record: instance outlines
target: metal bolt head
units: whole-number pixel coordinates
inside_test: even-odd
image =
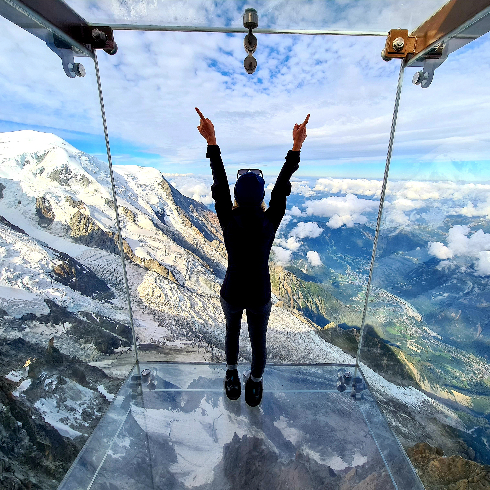
[[[253,74],[257,66],[257,62],[255,58],[250,54],[245,58],[244,63],[244,65],[245,69],[248,74]]]
[[[397,51],[401,51],[404,47],[404,40],[402,37],[398,37],[393,41],[392,45],[394,50]]]
[[[412,79],[413,84],[418,85],[420,85],[428,79],[428,74],[422,70],[415,73]]]
[[[96,28],[92,30],[92,36],[95,41],[104,42],[108,39],[107,38],[106,34],[102,31]]]
[[[104,48],[103,49],[103,50],[110,55],[113,55],[117,53],[118,49],[118,47],[115,41],[111,40],[106,41]]]
[[[253,29],[257,27],[258,27],[258,15],[256,10],[252,8],[250,8],[245,10],[245,12],[243,16],[243,24],[245,28],[249,29]]]
[[[381,52],[381,58],[385,61],[387,62],[391,60],[391,58],[386,56],[386,51],[384,48]]]
[[[80,63],[74,63],[74,71],[77,77],[84,77],[86,73],[84,66]]]
[[[84,77],[86,73],[84,66],[80,63],[68,63],[67,66],[68,70],[67,75],[68,73],[71,78],[80,77]]]

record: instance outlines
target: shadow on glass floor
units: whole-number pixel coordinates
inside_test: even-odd
[[[141,363],[133,371],[59,487],[63,490],[143,490],[152,489],[199,490],[296,489],[300,490],[369,488],[384,489],[424,489],[410,463],[367,389],[352,399],[350,388],[343,392],[337,391],[338,365],[267,366],[264,376],[264,394],[260,407],[251,408],[245,403],[243,390],[239,401],[229,401],[223,391],[224,368],[222,364]]]

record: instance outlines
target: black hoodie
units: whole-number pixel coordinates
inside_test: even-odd
[[[223,232],[225,245],[228,253],[228,267],[221,291],[221,296],[233,306],[247,308],[261,307],[271,299],[271,289],[268,262],[271,248],[278,228],[286,210],[286,199],[291,193],[290,177],[299,168],[300,152],[290,150],[272,191],[268,210],[264,212],[259,205],[233,207],[228,181],[218,145],[209,145],[206,156],[209,160],[213,175],[212,195],[215,202],[215,208]]]

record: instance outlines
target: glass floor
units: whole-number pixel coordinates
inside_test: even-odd
[[[334,365],[268,365],[264,375],[264,391],[262,403],[253,409],[245,403],[243,384],[241,399],[229,401],[223,391],[224,365],[218,364],[140,363],[134,369],[60,485],[63,490],[94,490],[193,489],[197,490],[254,489],[299,489],[303,490],[368,488],[385,489],[424,489],[400,445],[388,426],[367,388],[353,398],[350,388],[342,392],[337,391],[338,370],[354,370],[350,367]],[[239,365],[239,374],[243,374],[247,366]]]

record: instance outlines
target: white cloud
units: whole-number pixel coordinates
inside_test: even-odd
[[[399,198],[392,202],[392,205],[396,208],[401,211],[409,211],[422,207],[426,205],[427,204],[420,200],[412,200],[404,198]]]
[[[453,252],[446,246],[443,243],[439,242],[429,242],[428,246],[428,250],[429,254],[434,256],[442,260],[448,259],[453,257]]]
[[[478,256],[481,251],[490,250],[490,234],[486,234],[480,229],[467,238],[470,229],[468,226],[462,225],[456,225],[449,230],[447,242],[448,242],[448,247],[453,251],[454,255]]]
[[[382,182],[379,180],[357,179],[346,179],[322,178],[317,180],[313,190],[323,192],[349,194],[363,195],[377,197],[380,195]]]
[[[481,251],[478,255],[478,259],[479,259],[476,265],[477,274],[480,275],[490,275],[490,251]]]
[[[297,206],[293,206],[288,212],[291,216],[299,217],[302,216],[302,212],[301,211]]]
[[[318,253],[319,252],[313,251],[308,251],[307,254],[307,258],[309,263],[313,266],[318,266],[322,265],[322,262]]]
[[[291,261],[292,251],[284,249],[284,248],[276,246],[272,246],[272,260],[280,265],[286,265]]]
[[[211,191],[211,185],[212,181],[211,177],[200,177],[187,174],[167,174],[169,183],[186,196],[196,200],[206,205],[212,204],[213,202]]]
[[[291,184],[292,185],[291,192],[293,194],[300,194],[306,196],[304,197],[309,197],[315,195],[315,193],[308,184],[307,182],[303,181],[292,181]]]
[[[323,231],[321,227],[317,223],[313,222],[300,222],[296,227],[291,230],[290,235],[292,237],[296,237],[300,239],[305,238],[315,238],[321,235]]]
[[[468,237],[470,230],[469,226],[463,225],[455,225],[449,230],[447,240],[447,246],[440,242],[429,242],[428,247],[428,253],[442,260],[461,258],[469,258],[475,261],[476,274],[485,275],[490,274],[490,234],[484,233],[482,229],[478,230]]]
[[[477,203],[476,208],[471,201],[465,206],[463,208],[455,210],[455,214],[460,214],[469,217],[474,217],[483,216],[490,219],[490,200],[485,201],[487,202],[483,202]]]
[[[378,202],[364,199],[360,199],[356,196],[352,194],[348,194],[344,197],[329,197],[318,200],[306,201],[304,205],[306,208],[306,215],[314,215],[331,218],[327,224],[330,228],[338,228],[344,225],[351,228],[355,224],[363,224],[367,222],[367,218],[362,214],[364,213],[378,209]]]
[[[297,241],[295,237],[289,237],[287,240],[282,238],[283,239],[276,239],[275,242],[289,250],[293,251],[297,251],[303,243],[299,241]]]

